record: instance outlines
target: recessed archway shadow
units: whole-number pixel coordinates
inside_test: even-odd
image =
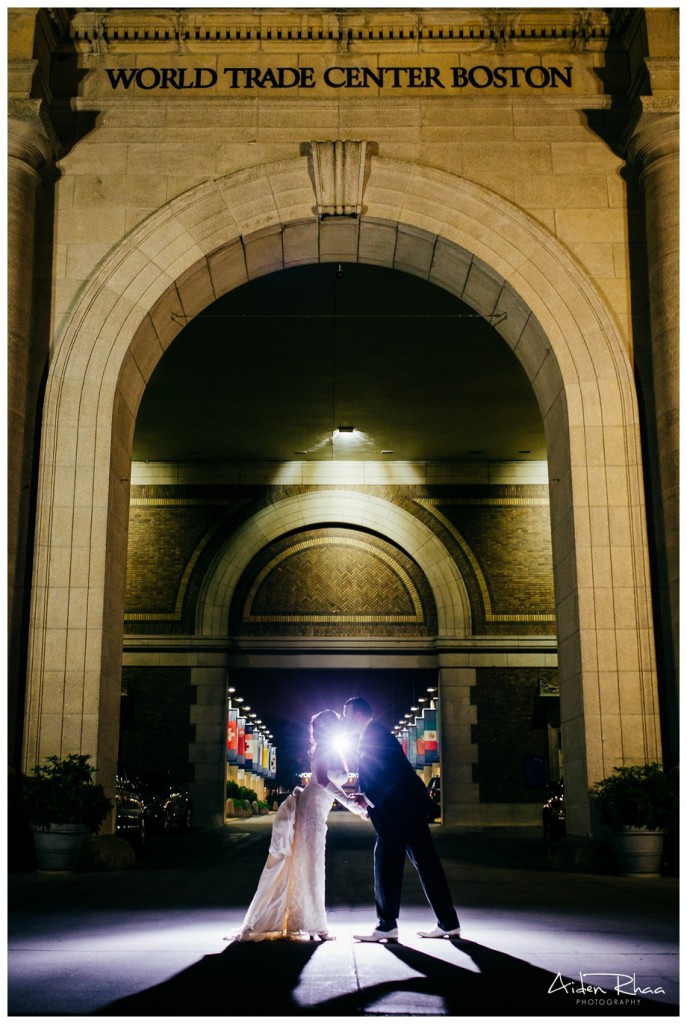
[[[404,979],[381,980],[329,998],[318,998],[315,992],[327,991],[328,981],[324,976],[306,1004],[295,996],[305,967],[321,945],[315,942],[232,943],[224,952],[206,957],[169,980],[137,994],[115,1001],[99,1011],[99,1015],[136,1016],[239,1016],[245,1014],[268,1016],[312,1016],[413,1015],[418,1012],[449,1016],[579,1016],[597,1013],[604,1015],[676,1016],[678,1006],[638,996],[616,995],[610,978],[605,992],[579,994],[580,978],[562,977],[497,950],[466,940],[456,940],[453,944],[472,960],[477,970],[467,969],[401,943],[387,944],[383,950],[404,963],[416,976]]]

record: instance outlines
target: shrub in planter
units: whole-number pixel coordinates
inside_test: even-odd
[[[88,763],[91,755],[71,754],[62,759],[55,755],[47,757],[44,763],[34,767],[31,775],[24,778],[22,784],[22,801],[31,826],[43,830],[49,830],[53,824],[80,824],[96,834],[113,806],[106,794],[102,785],[95,784],[92,777],[96,769]]]
[[[666,773],[657,762],[644,765],[613,768],[613,774],[596,783],[594,789],[597,799],[597,805],[603,821],[612,831],[616,832],[628,827],[656,831],[663,831],[676,824],[678,811],[677,773]]]
[[[93,782],[94,767],[89,764],[90,755],[70,754],[66,758],[50,755],[42,765],[35,765],[31,775],[22,779],[21,798],[33,834],[38,870],[69,871],[77,867],[84,842],[89,833],[96,833],[113,806],[102,786]]]
[[[618,866],[623,874],[659,874],[666,830],[676,829],[678,816],[678,796],[677,771],[665,773],[657,762],[650,764],[615,768],[612,775],[598,782],[594,788],[601,818],[612,832],[612,844]]]

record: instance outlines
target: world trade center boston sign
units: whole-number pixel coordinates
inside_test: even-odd
[[[530,66],[497,66],[492,68],[482,63],[467,67],[453,65],[443,69],[437,66],[423,65],[364,66],[335,64],[325,68],[318,77],[317,69],[311,66],[280,66],[272,67],[240,66],[224,67],[218,71],[211,67],[153,67],[106,69],[105,73],[113,90],[131,91],[174,90],[215,90],[220,94],[239,90],[315,90],[319,87],[336,90],[397,90],[528,89],[571,89],[573,67],[546,66],[537,64]]]

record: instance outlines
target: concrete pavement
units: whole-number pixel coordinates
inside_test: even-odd
[[[9,1016],[306,1016],[537,1016],[677,1015],[678,998],[678,879],[565,873],[549,869],[537,829],[477,830],[432,826],[464,930],[461,940],[422,940],[416,931],[435,924],[411,865],[407,863],[399,944],[358,944],[352,934],[373,927],[372,868],[372,826],[342,811],[330,815],[327,857],[327,900],[330,928],[337,938],[330,942],[236,944],[223,941],[240,923],[259,877],[269,841],[270,817],[256,818],[184,834],[151,837],[134,869],[52,876],[24,870],[9,873]]]

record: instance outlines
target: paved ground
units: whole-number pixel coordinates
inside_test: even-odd
[[[432,826],[459,912],[464,937],[457,941],[420,939],[415,932],[434,923],[411,865],[407,865],[399,943],[379,946],[354,942],[353,932],[373,926],[371,825],[341,811],[331,814],[326,868],[329,919],[335,942],[231,944],[222,939],[239,925],[259,877],[269,840],[270,817],[236,821],[217,829],[193,829],[189,835],[152,836],[135,869],[53,876],[22,870],[9,873],[9,1016],[187,1016],[191,1017],[412,1016],[661,1016],[678,1014],[678,879],[563,873],[548,869],[537,830],[471,830]]]

